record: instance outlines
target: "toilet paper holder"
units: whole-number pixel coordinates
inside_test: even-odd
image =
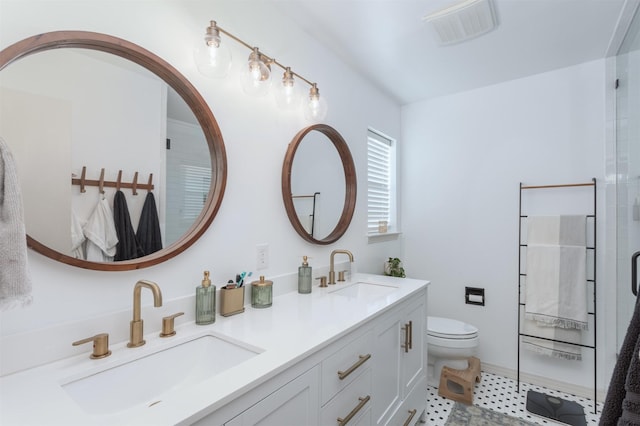
[[[468,304],[484,306],[485,304],[485,289],[483,288],[469,287],[465,287],[465,303]]]

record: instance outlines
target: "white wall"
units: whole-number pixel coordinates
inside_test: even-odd
[[[603,245],[605,193],[605,60],[600,60],[572,67],[449,96],[423,101],[403,107],[401,175],[405,183],[403,187],[402,216],[405,232],[405,268],[409,276],[431,278],[429,311],[432,315],[449,316],[474,324],[481,331],[479,355],[483,362],[515,370],[517,361],[517,308],[519,183],[538,184],[589,182],[593,176],[598,179],[598,238]],[[593,387],[593,350],[584,350],[584,362],[553,361],[549,358],[523,354],[521,371],[589,388]],[[615,317],[612,309],[603,309],[609,301],[615,304],[614,283],[604,278],[602,264],[606,248],[600,245],[598,254],[599,360],[599,388],[606,388],[614,345],[606,345],[603,329],[614,331]],[[486,289],[486,306],[465,305],[464,286],[482,287]],[[555,207],[552,201],[542,201],[541,210]]]
[[[168,61],[189,79],[201,93],[214,113],[225,141],[228,163],[227,187],[222,205],[214,222],[200,240],[178,257],[155,267],[134,271],[108,273],[74,268],[29,252],[30,267],[34,283],[34,304],[26,309],[4,312],[0,317],[2,336],[96,316],[131,308],[133,284],[140,279],[156,281],[162,288],[165,300],[193,294],[204,269],[211,269],[213,281],[219,285],[244,270],[256,270],[256,244],[269,243],[269,268],[259,272],[269,277],[276,277],[296,271],[302,255],[309,255],[313,267],[327,266],[332,249],[347,248],[354,253],[358,270],[381,273],[384,258],[398,254],[400,242],[390,241],[369,245],[366,236],[366,150],[367,125],[398,137],[400,130],[400,108],[392,101],[372,88],[335,57],[273,9],[258,2],[216,1],[63,1],[1,0],[0,5],[0,49],[37,33],[58,30],[87,30],[109,34],[137,43]],[[253,44],[318,84],[322,95],[327,97],[330,110],[325,122],[338,130],[349,144],[356,164],[359,190],[355,215],[350,228],[341,240],[329,246],[311,245],[298,236],[289,223],[283,206],[280,180],[282,163],[287,146],[298,130],[307,125],[298,114],[276,110],[272,98],[254,99],[243,94],[237,79],[210,80],[197,73],[191,52],[202,37],[210,19],[216,19],[219,25]],[[248,50],[230,42],[235,59],[232,75],[249,54]],[[109,323],[94,332],[111,332]],[[144,294],[143,304],[150,304],[150,296]]]

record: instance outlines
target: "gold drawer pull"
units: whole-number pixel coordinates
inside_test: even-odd
[[[408,325],[409,331],[409,338],[408,343],[409,349],[412,349],[412,337],[413,333],[412,326],[412,321],[409,321]]]
[[[408,426],[410,425],[413,418],[417,412],[417,409],[413,409],[408,411],[410,415],[404,423],[403,426]]]
[[[341,417],[337,418],[338,426],[343,426],[347,424],[366,404],[370,399],[370,395],[365,396],[364,398],[360,397],[358,398],[360,402],[358,404],[344,419],[340,418]]]
[[[371,354],[366,354],[368,355],[359,355],[359,360],[349,368],[345,371],[338,371],[337,373],[340,380],[343,380],[359,367],[367,361],[367,360],[371,358]]]
[[[402,327],[402,331],[403,329],[405,333],[404,340],[405,343],[400,346],[404,349],[405,354],[406,353],[407,353],[411,347],[410,346],[410,332],[411,322],[407,323],[406,323],[404,327]]]

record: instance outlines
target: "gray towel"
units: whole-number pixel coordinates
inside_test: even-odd
[[[640,336],[640,298],[637,298],[633,315],[628,327],[614,370],[612,374],[599,424],[603,426],[610,426],[615,425],[622,421],[623,403],[627,394],[626,387],[633,360],[636,364],[634,368],[637,369],[638,355],[638,344]],[[637,382],[638,378],[636,375],[634,380],[636,389],[636,393],[639,391]],[[634,395],[629,395],[631,399]]]
[[[640,353],[640,338],[638,338],[635,347],[627,374],[625,384],[625,389],[626,393],[622,405],[622,414],[618,422],[618,426],[636,426],[640,425],[640,361],[639,357]]]
[[[27,263],[27,250],[22,199],[15,162],[13,156],[4,140],[0,137],[0,311],[12,309],[30,304],[32,300],[31,292],[32,288]]]

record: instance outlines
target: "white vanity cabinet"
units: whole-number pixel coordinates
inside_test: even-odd
[[[224,424],[226,426],[260,425],[286,425],[290,424],[314,426],[318,424],[318,379],[319,367],[317,366],[288,383],[248,409]]]
[[[373,334],[368,324],[362,328],[363,334],[356,338],[345,337],[341,341],[343,345],[332,354],[322,361],[321,386],[322,403],[320,425],[332,425],[351,424],[370,419],[372,403],[371,397],[372,389],[372,359],[375,355]]]
[[[426,321],[426,288],[412,294],[409,299],[397,303],[381,314],[367,321],[351,332],[307,357],[291,368],[275,376],[245,395],[240,397],[221,409],[198,421],[197,425],[220,425],[230,426],[271,425],[414,425],[426,409],[426,351],[424,334]]]
[[[404,303],[400,309],[390,311],[376,321],[374,332],[378,354],[374,361],[373,397],[375,401],[373,413],[376,425],[414,424],[425,408],[426,394],[426,342],[425,338],[426,310],[426,291],[415,294],[409,302]]]
[[[177,327],[177,336],[166,340],[154,332],[146,335],[146,346],[132,350],[126,347],[126,341],[112,344],[112,356],[98,360],[88,359],[89,351],[0,377],[0,410],[4,424],[46,425],[54,417],[59,424],[106,425],[226,426],[273,425],[283,426],[346,425],[414,425],[426,410],[426,306],[428,281],[358,273],[352,276],[351,281],[313,290],[311,294],[300,295],[295,290],[275,296],[271,309],[247,308],[242,315],[218,318],[215,323],[207,326],[185,323]],[[121,396],[121,388],[115,387],[133,364],[141,376],[125,390],[138,394],[145,392],[139,399],[122,397],[121,405],[107,404],[94,392],[86,393],[96,408],[74,398],[67,385],[82,380],[99,377],[101,382],[88,385],[111,389],[109,396]],[[156,381],[158,360],[164,365],[189,366],[185,371],[166,383]],[[127,310],[95,320],[95,325],[125,322],[131,313]],[[14,338],[23,346],[42,339],[44,331]],[[80,325],[70,324],[56,330],[61,335],[72,336]],[[191,305],[192,298],[176,300],[172,307]],[[151,388],[142,386],[152,382]]]

